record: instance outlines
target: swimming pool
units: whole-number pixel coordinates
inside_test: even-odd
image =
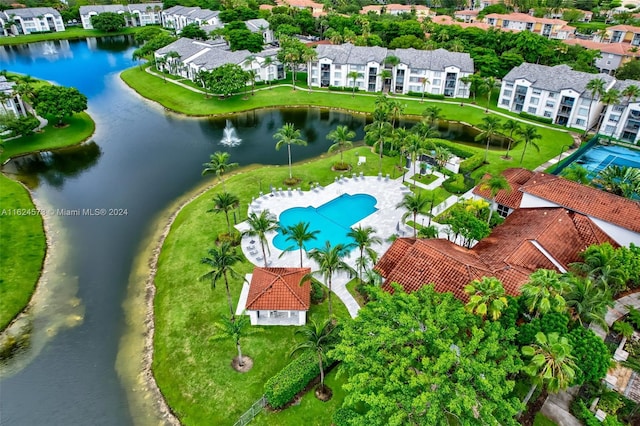
[[[352,244],[354,240],[347,236],[351,226],[378,210],[375,206],[377,202],[376,198],[367,194],[344,194],[318,207],[296,207],[285,210],[280,214],[279,224],[282,229],[300,222],[309,222],[309,231],[320,230],[315,239],[305,243],[305,250],[324,247],[326,241],[330,242],[332,246],[339,244]],[[279,230],[273,241],[273,245],[280,250],[297,250],[298,248],[294,241],[288,240]]]
[[[609,146],[601,145],[594,145],[573,162],[580,165],[587,169],[591,178],[595,177],[598,173],[609,165],[624,166],[628,166],[636,168],[640,168],[640,150],[637,150],[621,146],[613,145]]]

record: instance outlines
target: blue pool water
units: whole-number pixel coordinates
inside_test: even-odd
[[[374,207],[378,201],[373,196],[366,194],[344,194],[318,207],[297,207],[288,209],[281,213],[279,220],[280,227],[285,228],[301,222],[308,222],[310,231],[319,230],[315,240],[308,241],[305,245],[306,250],[323,247],[328,240],[333,245],[342,244],[347,245],[353,243],[353,239],[347,236],[351,226],[378,210]],[[285,237],[280,230],[273,240],[274,246],[281,250],[298,250],[297,245],[292,240],[287,241]]]
[[[595,177],[598,173],[609,165],[628,166],[636,168],[640,168],[640,150],[637,150],[620,146],[613,146],[595,145],[575,160],[575,163],[584,167],[589,171],[591,176]]]

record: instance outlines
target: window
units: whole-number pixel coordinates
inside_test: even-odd
[[[440,71],[436,71],[432,74],[434,74],[434,77],[441,77],[441,73]]]
[[[555,107],[555,103],[553,102],[547,101],[545,106],[548,108],[553,108]]]
[[[588,114],[588,108],[580,107],[578,110],[578,115],[581,116],[587,116]]]
[[[616,128],[616,126],[612,125],[607,125],[605,128],[605,133],[608,134],[613,134],[615,132]]]
[[[342,65],[340,65],[336,64],[335,66],[334,64],[334,70],[339,71],[342,69]]]
[[[610,114],[609,121],[611,122],[615,122],[615,123],[619,122],[620,118],[620,115],[618,114],[612,114],[611,116]]]
[[[544,111],[544,117],[549,118],[553,117],[552,116],[552,111]]]
[[[582,98],[580,102],[580,105],[585,106],[589,106],[591,102],[591,100],[590,99]]]
[[[509,106],[510,101],[508,100],[510,99],[504,99],[504,97],[501,101],[501,105]]]
[[[343,78],[342,77],[341,72],[335,72],[334,77],[334,78],[339,79]]]
[[[410,77],[409,80],[410,83],[418,83],[420,82],[420,78],[418,77]]]
[[[620,105],[616,105],[614,106],[613,107],[613,111],[616,112],[623,112],[625,108],[626,107],[624,107]]]
[[[509,208],[506,206],[499,204],[497,206],[497,211],[500,216],[504,218],[507,217],[507,216],[509,212]]]
[[[586,120],[584,119],[577,119],[576,121],[576,125],[583,126],[585,126],[586,122]]]
[[[439,86],[441,84],[441,80],[439,79],[434,79],[432,83],[432,85]]]
[[[504,96],[507,97],[511,97],[512,95],[512,90],[505,90],[504,92]]]
[[[332,85],[337,86],[341,86],[341,84],[340,80],[334,80],[334,84]]]
[[[513,88],[514,87],[513,83],[507,83],[506,82],[505,87],[509,88]]]
[[[530,104],[534,105],[538,105],[539,101],[539,98],[535,97],[532,97],[530,100]]]
[[[532,92],[532,94],[537,95],[539,95],[543,92],[539,89],[533,89]]]
[[[555,99],[556,97],[556,93],[549,93],[548,96],[549,99]]]
[[[536,114],[537,110],[535,107],[529,107],[528,109],[528,113],[532,114]]]

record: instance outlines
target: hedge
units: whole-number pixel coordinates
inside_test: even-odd
[[[547,124],[553,124],[553,119],[544,117],[540,117],[532,114],[530,114],[524,111],[523,111],[518,114],[522,117],[530,120],[539,122]]]
[[[353,87],[337,86],[328,86],[328,90],[333,91],[344,91],[351,92],[353,91]],[[355,92],[359,92],[359,87],[355,87]]]
[[[430,143],[434,145],[446,148],[453,154],[459,157],[463,158],[467,158],[473,156],[473,152],[466,150],[459,145],[444,139],[432,138],[426,140],[427,145]]]
[[[464,193],[472,187],[466,184],[463,174],[456,174],[443,182],[442,187],[447,191],[453,194],[460,194]]]
[[[459,173],[465,174],[469,173],[481,167],[484,163],[484,154],[478,153],[461,162],[459,169]]]
[[[441,94],[438,94],[424,93],[424,98],[430,99],[443,100],[445,99],[445,96]],[[419,92],[409,91],[406,96],[417,97],[423,97],[423,93]]]
[[[334,413],[332,419],[334,426],[347,426],[352,425],[355,420],[360,417],[358,413],[349,408],[343,407],[339,407]]]
[[[315,378],[320,374],[320,372],[316,353],[308,351],[302,354],[291,362],[275,375],[266,382],[264,389],[266,398],[271,407],[276,408],[281,408],[289,402]]]

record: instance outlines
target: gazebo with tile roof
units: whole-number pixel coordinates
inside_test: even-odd
[[[251,325],[304,325],[306,321],[306,313],[310,306],[310,295],[311,289],[310,282],[306,281],[300,286],[301,281],[306,274],[310,273],[310,268],[266,267],[256,267],[251,277],[245,304],[245,311],[250,317]]]

